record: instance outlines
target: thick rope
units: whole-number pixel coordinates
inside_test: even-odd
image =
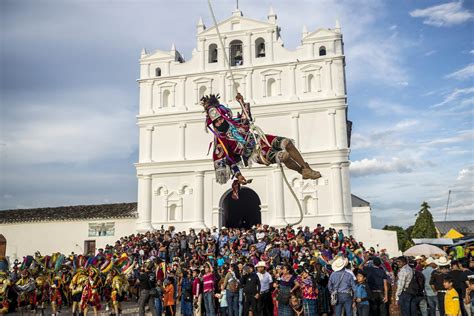
[[[232,87],[238,92],[231,66],[230,65],[222,37],[219,30],[217,21],[212,7],[211,0],[208,0],[208,4],[209,8],[215,27],[216,31],[222,50],[225,64],[226,64],[229,71],[232,83]],[[255,134],[261,137],[268,146],[270,146],[266,137],[263,131],[259,127],[254,125],[252,120],[244,105],[239,101],[239,105],[240,104],[244,112],[250,123],[250,130],[256,142],[256,146],[260,146],[258,139]],[[278,164],[280,168],[285,182],[288,188],[292,194],[298,206],[300,213],[300,219],[296,223],[288,224],[290,226],[299,225],[303,220],[303,210],[300,202],[289,182],[284,171],[283,167],[281,163]]]

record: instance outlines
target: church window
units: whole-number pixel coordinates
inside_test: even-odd
[[[267,80],[267,97],[270,97],[276,95],[276,82],[274,78],[271,78]]]
[[[156,77],[160,77],[161,75],[161,68],[157,67],[155,70],[155,75]]]
[[[202,97],[206,95],[207,88],[205,87],[207,86],[201,86],[199,89],[199,99],[200,101]]]
[[[230,52],[230,65],[233,66],[238,66],[243,65],[243,55],[242,51],[243,51],[242,41],[238,40],[235,40],[230,43],[230,48],[229,46]]]
[[[177,206],[176,204],[172,204],[169,208],[169,219],[170,221],[174,221],[177,220]]]
[[[170,92],[169,90],[165,90],[163,91],[162,100],[162,107],[165,108],[169,106],[170,104]]]
[[[319,49],[319,56],[325,56],[326,54],[326,48],[323,46],[322,45]]]
[[[304,210],[306,215],[311,214],[312,211],[314,207],[314,202],[312,197],[310,196],[306,196],[304,200]]]
[[[311,73],[308,77],[308,84],[307,82],[308,86],[308,92],[310,92],[314,91],[314,83],[315,81],[313,73],[312,75]]]
[[[255,42],[255,54],[256,58],[266,57],[265,56],[265,42],[263,38],[257,38]]]
[[[217,45],[215,44],[210,44],[208,50],[208,57],[209,55],[208,62],[211,63],[217,63],[218,61],[218,54]]]

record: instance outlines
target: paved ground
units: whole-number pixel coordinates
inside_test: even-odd
[[[122,315],[138,315],[138,305],[134,302],[123,302],[122,307],[123,311]],[[35,316],[43,315],[48,316],[46,315],[51,315],[51,311],[50,306],[42,312],[38,311],[36,313],[32,312],[16,312],[7,315],[19,315],[30,316],[37,315]],[[63,308],[58,315],[61,316],[72,315],[71,308]],[[110,311],[106,313],[104,305],[102,306],[102,310],[97,313],[101,316],[110,315]],[[88,315],[93,316],[94,314],[93,312],[89,312]],[[151,316],[151,313],[147,313],[146,316]]]

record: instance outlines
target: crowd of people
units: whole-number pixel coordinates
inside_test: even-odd
[[[105,308],[112,315],[122,315],[122,301],[137,301],[139,316],[149,311],[154,315],[258,316],[338,315],[437,315],[469,315],[473,310],[474,279],[470,279],[473,262],[471,253],[467,252],[457,260],[441,257],[436,259],[423,257],[411,258],[402,257],[390,258],[384,249],[376,250],[337,230],[319,225],[315,228],[299,227],[274,228],[267,225],[258,225],[250,229],[218,228],[177,232],[173,227],[124,237],[94,254],[84,255],[75,254],[43,256],[39,253],[24,258],[23,262],[6,263],[5,259],[0,260],[0,314],[18,310],[38,310],[50,305],[54,315],[70,305],[73,315],[97,314]]]

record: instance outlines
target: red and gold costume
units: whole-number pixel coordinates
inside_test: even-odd
[[[102,282],[101,281],[98,269],[92,266],[88,268],[89,274],[87,279],[82,293],[81,302],[81,309],[83,310],[90,306],[91,306],[98,310],[100,309],[100,299],[99,290]]]
[[[35,309],[37,302],[36,287],[34,278],[30,276],[29,270],[23,270],[21,273],[21,278],[15,283],[15,288],[18,293],[18,306],[21,307],[30,305],[31,309]]]
[[[2,271],[0,271],[0,314],[5,314],[8,312],[9,306],[8,296],[10,288],[10,281],[6,272]]]

